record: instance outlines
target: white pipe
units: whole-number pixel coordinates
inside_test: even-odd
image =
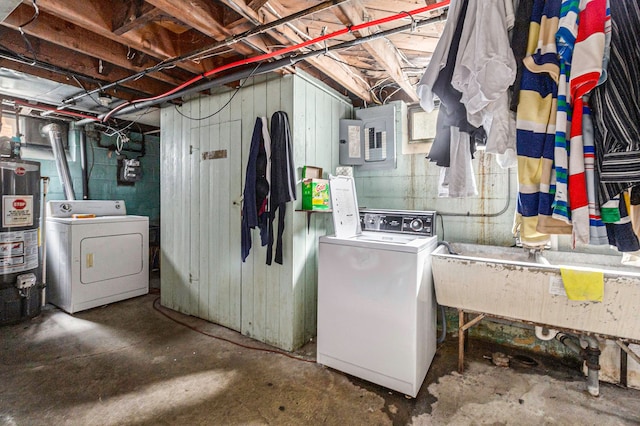
[[[544,327],[540,326],[535,326],[535,334],[538,339],[545,341],[549,341],[554,339],[558,333],[558,331],[554,329],[548,329]]]
[[[41,177],[43,182],[42,203],[42,224],[41,229],[42,239],[41,237],[42,245],[42,261],[41,276],[42,285],[41,296],[41,307],[44,307],[46,304],[46,210],[47,212],[46,203],[46,198],[48,190],[49,177]]]

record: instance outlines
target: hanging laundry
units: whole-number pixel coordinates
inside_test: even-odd
[[[638,238],[634,232],[630,215],[629,217],[630,203],[629,195],[626,190],[617,197],[619,213],[619,220],[614,223],[607,223],[606,226],[610,245],[616,247],[621,252],[635,252],[640,250],[640,244]]]
[[[589,113],[583,116],[583,135],[585,162],[585,174],[587,191],[589,218],[589,244],[594,245],[603,245],[608,244],[608,239],[606,227],[602,220],[600,206],[598,202],[597,192],[598,184],[597,175],[595,171],[596,158],[594,129],[591,109],[589,108]],[[605,41],[602,60],[601,73],[597,85],[603,84],[606,80],[608,75],[606,69],[608,64],[610,53],[611,31],[610,0],[606,0],[604,29]],[[589,95],[586,100],[586,104],[589,105]]]
[[[482,126],[487,134],[486,152],[493,154],[505,154],[514,159],[514,164],[506,164],[515,167],[515,132],[511,135],[511,130],[515,130],[515,126],[510,126],[509,100],[508,89],[515,79],[517,67],[513,53],[510,48],[508,32],[514,21],[512,0],[470,0],[451,83],[452,87],[461,92],[461,100],[467,110],[467,122],[476,127]]]
[[[546,245],[549,241],[549,234],[564,234],[571,233],[571,226],[552,217],[552,209],[555,193],[555,172],[553,166],[557,104],[557,83],[560,70],[556,47],[555,36],[559,25],[560,0],[536,0],[533,5],[529,37],[530,56],[525,57],[517,117],[517,136],[518,172],[519,189],[516,216],[514,224],[514,233],[519,231],[522,243],[531,246]]]
[[[606,226],[602,220],[600,208],[597,201],[597,183],[595,171],[595,157],[594,134],[592,117],[589,109],[589,113],[583,116],[583,134],[585,165],[584,163],[587,192],[589,219],[589,245],[604,245],[608,244],[608,240]]]
[[[273,114],[271,118],[271,186],[269,204],[269,240],[267,246],[267,256],[266,263],[271,266],[272,260],[279,264],[283,264],[283,236],[285,224],[286,203],[296,200],[296,178],[293,157],[292,143],[288,118],[287,114],[281,110]],[[273,255],[274,235],[274,224],[277,213],[278,217],[278,228],[275,240],[276,247],[275,256]]]
[[[611,25],[611,48],[607,72],[607,80],[593,91],[590,100],[594,116],[594,130],[596,153],[596,169],[598,178],[601,183],[599,190],[599,201],[602,205],[629,187],[640,182],[640,56],[637,51],[640,44],[640,6],[637,1],[623,0],[610,1]]]
[[[480,140],[483,146],[486,142],[486,134],[481,127],[472,126],[467,120],[467,114],[465,106],[460,101],[462,94],[451,86],[451,82],[456,63],[462,33],[468,17],[467,10],[470,0],[463,0],[459,3],[453,1],[443,36],[438,44],[446,46],[436,50],[437,55],[430,63],[418,86],[418,92],[421,97],[421,104],[425,110],[430,111],[434,108],[434,95],[438,96],[440,103],[438,114],[436,136],[429,154],[427,157],[441,167],[453,167],[454,170],[442,172],[451,178],[441,182],[447,187],[440,187],[440,193],[453,197],[476,195],[477,190],[470,160],[475,152],[476,141]],[[469,158],[469,164],[466,163],[465,158]],[[454,22],[452,14],[457,18]],[[452,163],[452,153],[455,160]],[[468,154],[462,154],[466,150]]]
[[[556,120],[556,130],[554,142],[554,156],[556,179],[556,190],[554,198],[552,218],[571,224],[568,189],[569,163],[569,146],[568,142],[571,132],[571,122],[572,108],[571,95],[569,89],[569,83],[573,51],[578,31],[578,19],[580,0],[562,0],[558,30],[556,34],[556,44],[559,60],[559,71]]]
[[[585,96],[596,87],[601,75],[605,44],[605,22],[607,18],[606,0],[582,0],[580,4],[578,31],[574,49],[573,65],[571,71],[569,83],[573,108],[569,154],[569,173],[568,182],[571,213],[571,220],[573,227],[572,244],[575,248],[576,243],[589,243],[589,214],[585,170],[585,154],[583,136],[583,117],[590,114],[590,110],[585,101]]]
[[[529,39],[529,32],[533,8],[534,0],[519,0],[516,12],[513,28],[511,32],[511,48],[515,58],[517,67],[516,77],[514,82],[511,87],[511,96],[510,107],[511,111],[516,112],[519,101],[519,95],[523,69],[523,60],[527,55],[527,50]],[[529,50],[533,52],[533,47]]]
[[[451,0],[447,14],[447,19],[442,34],[430,59],[429,64],[419,82],[416,90],[419,98],[421,107],[427,112],[432,112],[437,104],[435,95],[433,92],[433,87],[441,71],[446,65],[455,30],[462,11],[463,0]]]
[[[252,136],[248,161],[246,169],[245,187],[243,193],[241,228],[241,246],[242,262],[246,261],[252,247],[251,229],[259,227],[261,234],[261,240],[263,247],[268,241],[268,216],[267,203],[269,191],[269,181],[267,175],[269,171],[267,154],[270,144],[269,134],[264,130],[268,128],[266,117],[256,119]]]

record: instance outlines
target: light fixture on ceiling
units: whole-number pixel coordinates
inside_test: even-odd
[[[108,107],[112,100],[112,97],[108,94],[104,92],[100,92],[98,95],[98,102],[104,107]]]

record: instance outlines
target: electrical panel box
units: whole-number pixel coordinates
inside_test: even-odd
[[[381,170],[392,169],[396,167],[396,110],[394,105],[385,105],[356,110],[356,120],[340,120],[340,137],[339,156],[340,164],[358,166],[358,170]]]

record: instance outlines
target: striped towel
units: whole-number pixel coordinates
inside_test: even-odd
[[[602,70],[605,41],[605,26],[607,6],[605,0],[581,0],[580,5],[578,32],[574,49],[571,74],[569,82],[571,97],[574,103],[573,108],[569,154],[569,175],[568,179],[569,201],[571,212],[571,219],[573,226],[572,241],[574,248],[577,243],[589,244],[589,215],[587,189],[585,170],[585,154],[583,136],[584,96],[597,86]]]
[[[568,150],[567,137],[570,131],[572,108],[569,87],[569,79],[574,47],[578,29],[579,0],[563,0],[560,12],[559,26],[556,36],[556,41],[560,65],[560,73],[558,83],[558,103],[557,112],[554,156],[556,179],[556,191],[553,206],[553,218],[564,221],[569,224],[571,223],[569,206],[568,183],[569,154]]]
[[[606,227],[601,217],[600,208],[597,202],[597,183],[595,173],[595,157],[594,134],[593,124],[591,116],[591,110],[585,102],[583,118],[583,136],[585,164],[585,174],[587,190],[589,221],[589,244],[594,245],[604,245],[608,244],[608,240]]]
[[[557,82],[560,70],[556,49],[555,35],[558,27],[561,0],[534,1],[530,32],[529,55],[524,60],[524,65],[517,116],[517,145],[519,192],[514,230],[519,230],[522,243],[528,245],[543,245],[549,241],[549,234],[558,234],[571,233],[571,227],[564,222],[552,218],[552,205],[554,200],[556,176],[553,167],[557,103]]]

